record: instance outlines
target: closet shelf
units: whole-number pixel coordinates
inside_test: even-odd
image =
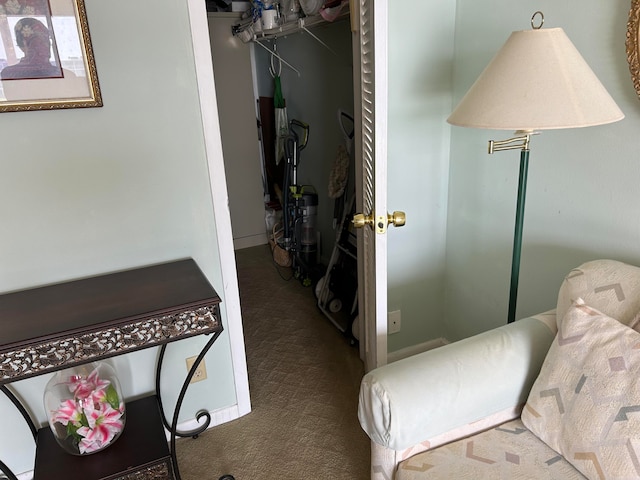
[[[344,20],[349,19],[349,10],[347,9],[332,22],[327,21],[319,14],[309,16],[301,17],[294,21],[290,21],[278,26],[277,28],[269,29],[265,29],[255,32],[253,25],[250,21],[232,26],[232,34],[236,36],[246,43],[251,42],[258,42],[262,40],[269,40],[306,30],[306,29],[320,25],[334,23]]]

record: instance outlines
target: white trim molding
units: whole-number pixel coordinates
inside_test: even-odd
[[[197,81],[198,85],[211,192],[219,247],[219,251],[224,288],[225,310],[227,314],[227,332],[229,336],[236,394],[238,416],[246,415],[251,410],[242,321],[229,207],[219,121],[209,34],[205,2],[201,0],[188,0],[188,5]]]

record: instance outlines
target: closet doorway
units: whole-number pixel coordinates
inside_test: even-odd
[[[239,21],[239,15],[231,13],[209,13],[212,52],[233,233],[236,249],[266,242],[265,203],[268,186],[263,183],[265,169],[256,119],[259,115],[258,97],[273,97],[273,65],[278,64],[289,119],[298,119],[309,125],[309,140],[301,158],[298,174],[298,183],[313,186],[318,194],[317,220],[319,260],[326,264],[335,243],[334,217],[335,203],[327,193],[333,163],[339,146],[344,144],[345,138],[339,124],[339,110],[353,113],[356,125],[356,144],[352,161],[350,189],[355,194],[359,209],[373,211],[373,207],[386,209],[386,200],[376,202],[375,191],[385,193],[376,182],[374,172],[378,175],[378,184],[386,179],[386,172],[375,162],[386,161],[386,153],[377,141],[386,140],[386,119],[380,114],[376,122],[376,105],[385,109],[386,103],[378,98],[381,92],[374,89],[380,71],[386,68],[385,47],[374,61],[373,36],[375,28],[372,1],[361,0],[351,8],[361,12],[353,23],[346,19],[313,28],[313,36],[304,31],[285,36],[265,45],[287,63],[275,62],[271,53],[251,42],[245,43],[231,34],[231,26]],[[367,279],[365,288],[359,288],[359,304],[364,305],[364,289],[368,292],[366,317],[371,320],[358,326],[362,359],[366,358],[367,370],[386,362],[386,242],[369,229],[359,236],[358,252],[369,249],[372,253],[363,258],[369,265],[367,272],[359,266],[359,276]],[[387,2],[376,2],[376,11],[384,11]],[[232,153],[226,150],[235,144],[245,150]],[[365,128],[365,135],[359,135],[360,124]],[[231,58],[243,67],[231,66]],[[381,38],[386,39],[386,27]],[[364,193],[369,194],[363,203]]]

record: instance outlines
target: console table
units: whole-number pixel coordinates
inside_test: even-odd
[[[196,430],[185,432],[177,431],[178,415],[189,384],[198,365],[223,330],[219,313],[220,298],[192,258],[139,268],[0,295],[0,389],[14,404],[29,426],[36,442],[34,480],[69,478],[69,474],[88,480],[108,479],[113,480],[180,479],[176,450],[176,436],[196,436],[207,428],[211,420],[209,413],[203,410],[196,415],[199,421],[205,419]],[[156,393],[152,395],[126,404],[127,419],[123,433],[113,445],[102,451],[88,456],[69,455],[57,444],[49,427],[37,429],[29,414],[8,386],[11,382],[155,346],[160,346],[156,372]],[[202,334],[211,336],[184,379],[171,422],[167,421],[163,410],[160,389],[160,373],[167,343]],[[0,460],[0,471],[11,480],[17,480],[15,474]],[[168,446],[163,426],[171,432]],[[233,476],[227,475],[221,478],[232,480]]]

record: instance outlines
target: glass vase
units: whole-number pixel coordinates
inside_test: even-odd
[[[51,430],[58,443],[65,451],[74,455],[87,455],[101,451],[117,440],[125,426],[125,405],[120,385],[114,369],[105,362],[95,362],[56,372],[46,385],[44,396],[44,405]]]

